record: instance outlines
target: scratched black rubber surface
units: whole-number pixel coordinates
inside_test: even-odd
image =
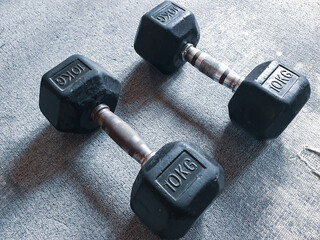
[[[166,143],[179,140],[194,142],[224,167],[226,178],[226,189],[183,239],[318,239],[320,232],[320,167],[320,132],[319,87],[320,37],[319,2],[314,0],[304,1],[290,0],[272,1],[184,1],[178,2],[193,11],[198,21],[201,33],[199,48],[210,53],[217,59],[228,64],[236,71],[246,75],[258,64],[273,59],[281,62],[306,76],[310,82],[312,91],[310,100],[279,138],[265,142],[258,142],[229,122],[227,106],[232,94],[229,90],[213,82],[187,64],[174,75],[164,76],[140,58],[133,49],[134,36],[141,16],[161,1],[61,1],[16,1],[2,0],[0,4],[0,160],[0,239],[159,239],[136,218],[129,206],[131,188],[140,167],[101,131],[88,135],[63,134],[56,131],[40,112],[38,105],[40,82],[42,75],[72,54],[79,53],[99,63],[121,81],[123,89],[116,112],[121,117],[140,133],[153,149],[158,150]]]

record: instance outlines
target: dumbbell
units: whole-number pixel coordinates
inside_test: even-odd
[[[134,47],[136,51],[140,56],[153,65],[164,74],[169,74],[174,72],[178,69],[187,61],[203,73],[215,81],[231,89],[234,93],[228,105],[230,119],[252,135],[257,139],[267,139],[274,138],[280,135],[301,109],[308,100],[310,96],[310,86],[308,81],[305,77],[284,65],[274,61],[269,61],[261,64],[254,68],[246,78],[242,77],[225,65],[216,61],[213,57],[195,48],[200,38],[200,31],[196,20],[194,14],[185,8],[169,1],[165,1],[144,15],[141,19],[135,38]]]
[[[181,238],[224,188],[224,175],[222,167],[213,159],[204,153],[195,144],[184,142],[172,142],[167,144],[155,153],[147,145],[135,131],[126,123],[113,113],[116,107],[121,89],[120,82],[98,64],[81,55],[73,55],[43,75],[40,88],[39,106],[43,114],[56,129],[63,132],[80,133],[88,133],[96,130],[99,126],[125,151],[142,165],[132,189],[130,203],[131,207],[140,220],[155,233],[164,238]]]

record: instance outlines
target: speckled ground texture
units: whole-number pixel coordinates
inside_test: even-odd
[[[189,231],[183,239],[319,239],[320,233],[320,86],[320,4],[319,0],[213,1],[179,1],[180,4],[193,11],[197,18],[201,31],[200,47],[245,76],[259,63],[272,59],[278,60],[307,76],[311,84],[312,94],[308,103],[280,137],[265,142],[257,141],[231,123],[228,116],[227,105],[232,95],[231,91],[215,83],[187,64],[178,72],[170,76],[163,75],[140,58],[133,49],[134,36],[141,16],[161,1],[137,1],[67,0],[45,1],[1,0],[0,5],[0,115],[0,239],[149,239],[160,239],[138,221],[129,205],[131,188],[140,166],[126,154],[101,130],[89,135],[62,134],[56,131],[39,111],[38,103],[40,76],[74,53],[82,54],[99,63],[121,81],[123,90],[116,113],[137,130],[153,149],[157,150],[167,142],[179,140],[195,142],[224,167],[226,175],[226,189]]]

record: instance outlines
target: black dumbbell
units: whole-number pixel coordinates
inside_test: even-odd
[[[142,165],[141,169],[133,185],[130,203],[133,210],[143,223],[149,227],[152,231],[162,237],[169,238],[178,238],[183,236],[201,214],[212,202],[222,190],[224,185],[224,173],[220,165],[213,159],[204,153],[194,144],[182,142],[173,142],[165,145],[158,152],[154,153],[131,127],[113,113],[115,109],[121,89],[120,82],[113,77],[100,66],[87,58],[79,55],[73,55],[55,67],[44,75],[41,81],[39,106],[42,112],[54,127],[60,131],[76,133],[85,133],[90,132],[101,126],[115,142]]]
[[[223,85],[231,89],[235,92],[228,105],[230,119],[235,122],[258,139],[265,139],[274,138],[280,135],[301,109],[308,100],[310,96],[310,86],[308,80],[302,75],[275,61],[270,61],[259,65],[245,78],[241,77],[225,65],[218,62],[207,54],[195,48],[199,40],[200,36],[199,28],[193,13],[186,9],[176,4],[169,1],[165,1],[144,15],[141,19],[137,32],[134,45],[135,50],[139,55],[152,64],[163,73],[168,74],[174,72],[179,68],[187,61],[209,77]]]

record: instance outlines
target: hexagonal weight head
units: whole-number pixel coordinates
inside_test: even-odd
[[[198,147],[190,143],[178,142],[174,142],[165,145],[142,167],[134,183],[132,190],[130,203],[133,210],[143,223],[149,227],[153,232],[164,238],[179,238],[183,236],[197,219],[219,194],[222,190],[224,186],[224,175],[223,170],[217,162],[203,153]]]
[[[182,57],[182,51],[187,42],[196,46],[199,40],[200,36],[199,28],[193,13],[188,10],[169,1],[165,1],[144,15],[141,19],[136,35],[134,46],[137,53],[163,73],[167,74],[175,71],[182,66],[185,62]]]
[[[269,61],[257,66],[245,79],[238,88],[228,104],[230,119],[238,124],[251,134],[258,139],[265,139],[274,138],[280,135],[301,109],[308,100],[310,96],[310,86],[308,81],[305,77],[294,71],[275,61]]]
[[[85,57],[80,55],[73,55],[43,75],[41,82],[39,103],[40,109],[45,116],[56,129],[63,132],[82,133],[89,133],[99,127],[91,118],[91,113],[94,107],[101,103],[108,105],[113,112],[116,107],[121,89],[121,83],[99,65]]]

